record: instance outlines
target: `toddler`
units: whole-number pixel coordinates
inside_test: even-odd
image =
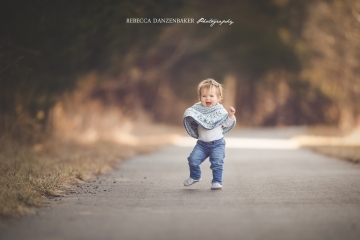
[[[196,103],[185,111],[183,121],[186,131],[190,136],[198,139],[198,140],[193,150],[188,158],[188,162],[190,171],[190,177],[184,181],[184,186],[189,186],[201,180],[201,174],[200,165],[205,159],[209,157],[213,176],[211,188],[213,190],[217,190],[222,189],[223,160],[225,156],[225,142],[223,135],[231,130],[236,125],[235,110],[231,105],[227,111],[220,103],[223,97],[223,90],[222,85],[210,78],[202,81],[198,86],[198,97],[200,102]]]

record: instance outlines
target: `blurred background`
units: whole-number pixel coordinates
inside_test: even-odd
[[[160,0],[128,0],[117,1],[113,0],[61,1],[42,0],[24,1],[1,1],[0,9],[0,135],[24,143],[36,143],[45,137],[56,136],[65,139],[89,142],[100,140],[115,140],[121,143],[134,130],[139,122],[181,126],[183,111],[197,100],[196,86],[201,80],[210,77],[224,84],[225,92],[224,106],[234,105],[239,126],[246,127],[270,126],[321,125],[334,126],[345,131],[350,131],[360,124],[360,0],[354,0],[242,0],[238,1]],[[185,24],[126,23],[126,18],[182,18],[230,20],[235,24]]]

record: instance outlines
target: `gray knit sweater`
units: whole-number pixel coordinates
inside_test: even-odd
[[[183,123],[186,130],[188,134],[192,137],[197,139],[199,137],[198,130],[198,126],[199,124],[206,129],[210,130],[220,125],[225,121],[228,116],[228,112],[226,110],[222,105],[218,103],[212,107],[208,107],[202,106],[200,102],[198,102],[191,107],[186,110],[184,114]],[[223,134],[229,132],[235,126],[236,122],[235,120],[234,123],[229,127],[223,127]]]

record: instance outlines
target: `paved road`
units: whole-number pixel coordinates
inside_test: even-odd
[[[9,228],[0,230],[0,239],[52,239],[145,239],[149,240],[196,239],[216,240],[221,239],[272,239],[281,240],[302,239],[360,239],[360,166],[344,161],[322,156],[305,149],[298,149],[285,140],[302,129],[298,129],[270,130],[247,130],[230,133],[228,137],[229,146],[226,153],[224,176],[224,186],[222,191],[210,191],[211,174],[208,161],[203,163],[203,180],[187,189],[181,184],[188,176],[187,157],[191,150],[184,141],[177,146],[168,147],[158,152],[130,159],[120,164],[116,170],[77,190],[79,194],[74,194],[52,203],[49,208],[42,208],[37,215],[7,222]],[[242,145],[239,138],[254,139],[262,138],[260,145]],[[274,142],[281,145],[274,148]]]

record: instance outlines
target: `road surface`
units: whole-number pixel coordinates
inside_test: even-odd
[[[360,239],[360,166],[349,162],[323,156],[306,149],[300,149],[287,139],[302,129],[284,129],[250,130],[235,131],[226,136],[227,146],[224,170],[223,191],[211,191],[211,173],[208,160],[202,164],[202,181],[189,187],[184,187],[183,182],[188,176],[187,156],[192,149],[193,141],[186,137],[175,146],[170,146],[151,154],[135,157],[122,162],[114,171],[76,189],[76,193],[53,202],[49,206],[39,210],[38,214],[5,222],[7,227],[0,230],[0,239],[54,240],[61,239],[130,239],[162,240],[183,239],[187,240],[196,239],[216,240],[231,239],[264,239],[268,240],[319,239]]]

